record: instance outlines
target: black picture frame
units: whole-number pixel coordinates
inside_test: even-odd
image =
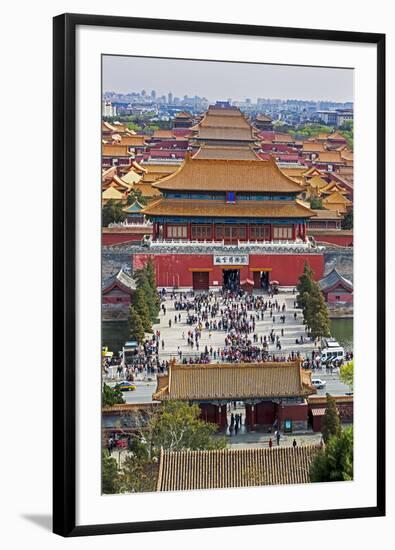
[[[53,214],[53,384],[55,397],[53,404],[53,532],[66,537],[105,534],[134,533],[138,532],[294,522],[381,516],[385,515],[385,34],[246,25],[77,14],[62,14],[53,19]],[[127,28],[286,38],[376,44],[377,48],[377,248],[377,301],[378,305],[377,320],[378,349],[377,356],[377,505],[373,507],[263,514],[122,523],[118,524],[76,525],[76,295],[76,150],[76,29],[77,25],[120,28]]]

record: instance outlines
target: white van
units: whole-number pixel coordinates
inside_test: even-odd
[[[335,361],[343,362],[345,355],[344,350],[334,338],[323,339],[323,347],[321,351],[320,358],[322,363],[334,362]]]

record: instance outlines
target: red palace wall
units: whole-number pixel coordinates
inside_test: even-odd
[[[209,286],[221,288],[223,277],[221,268],[213,265],[213,255],[173,254],[138,254],[133,255],[133,269],[142,268],[150,257],[154,261],[158,287],[182,287],[192,288],[193,271],[209,271]],[[324,259],[323,254],[266,254],[258,255],[250,254],[249,259],[249,266],[243,266],[240,270],[240,280],[248,278],[253,280],[253,272],[249,269],[260,268],[270,270],[270,280],[277,280],[281,286],[292,286],[296,284],[300,275],[303,271],[305,261],[307,261],[312,269],[316,280],[322,279],[324,270]],[[231,265],[226,268],[231,269]]]
[[[126,242],[141,242],[143,236],[142,234],[120,233],[113,233],[109,234],[102,234],[102,246],[118,244]]]
[[[152,227],[136,227],[130,228],[126,227],[114,228],[108,228],[106,227],[102,229],[102,246],[118,244],[128,242],[141,242],[142,238],[146,235],[152,234]]]
[[[340,246],[348,247],[353,246],[353,234],[348,234],[344,235],[339,230],[339,234],[337,234],[333,231],[328,231],[328,233],[320,232],[319,234],[314,232],[313,230],[307,230],[308,235],[313,236],[317,243],[325,243],[334,244]]]
[[[300,403],[302,404],[290,405],[278,405],[277,410],[277,418],[281,426],[284,420],[289,419],[293,421],[307,421],[308,415],[308,407],[307,403]]]
[[[328,303],[335,303],[340,302],[349,303],[349,304],[353,303],[353,294],[351,293],[332,292],[328,293],[327,298]],[[335,298],[339,296],[339,299]]]

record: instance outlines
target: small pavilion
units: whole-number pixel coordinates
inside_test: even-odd
[[[343,303],[352,304],[353,300],[353,283],[344,277],[334,268],[328,275],[319,281],[319,285],[325,297],[325,300],[329,303]]]

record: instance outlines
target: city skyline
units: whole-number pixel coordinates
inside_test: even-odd
[[[308,101],[323,101],[344,103],[353,101],[353,69],[242,63],[156,58],[150,58],[119,56],[103,56],[103,91],[128,94],[145,88],[148,96],[152,90],[156,90],[156,97],[167,96],[169,92],[178,97],[193,96],[206,97],[208,101],[223,100],[230,98],[234,101],[242,101],[248,98],[255,103],[257,98]],[[219,69],[222,73],[218,79]]]

